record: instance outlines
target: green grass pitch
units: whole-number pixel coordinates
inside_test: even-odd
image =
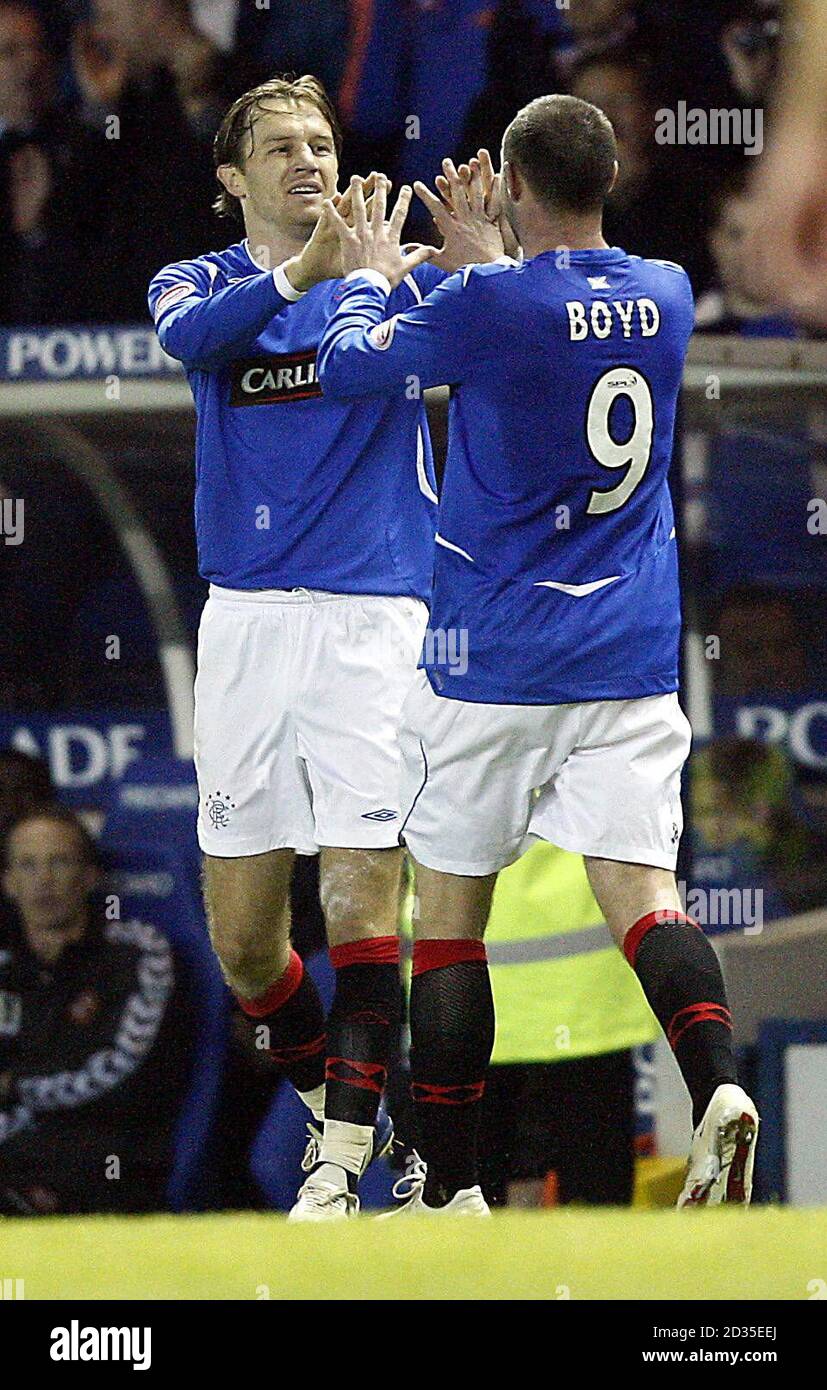
[[[411,1219],[378,1223],[368,1218],[336,1226],[288,1226],[283,1217],[258,1214],[0,1220],[0,1278],[24,1278],[26,1299],[365,1299],[369,1300],[468,1299],[737,1299],[808,1300],[827,1288],[827,1210],[718,1209],[705,1212],[565,1210],[497,1213],[491,1221]]]

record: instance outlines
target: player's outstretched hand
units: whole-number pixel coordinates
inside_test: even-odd
[[[386,220],[388,180],[384,175],[378,175],[375,182],[372,205],[369,211],[366,205],[363,179],[356,177],[352,178],[350,189],[353,225],[349,225],[338,208],[329,199],[324,202],[320,225],[324,224],[324,234],[334,231],[338,236],[343,274],[360,269],[372,269],[384,275],[393,288],[417,266],[437,255],[434,247],[418,245],[402,251],[401,234],[409,209],[412,193],[411,187],[403,186],[390,217]]]
[[[285,262],[285,271],[289,280],[296,290],[304,293],[314,285],[327,279],[339,278],[343,275],[340,243],[336,228],[331,225],[321,216],[301,254]],[[344,193],[336,193],[331,200],[342,218],[351,226],[353,222],[352,188],[348,187]],[[372,207],[372,197],[378,174],[371,172],[362,182],[366,209],[369,215]]]
[[[416,192],[431,213],[435,225],[443,238],[443,247],[434,261],[448,272],[467,264],[489,262],[504,254],[514,255],[520,249],[502,212],[500,193],[500,175],[495,173],[489,153],[485,148],[467,163],[455,167],[451,160],[443,160],[443,172],[434,180],[439,199],[422,183],[415,184]]]
[[[334,194],[331,199],[332,204],[349,226],[353,226],[353,189],[351,181],[344,192]],[[372,171],[367,177],[362,180],[362,189],[367,214],[369,215],[372,209],[374,189],[378,178],[383,177]],[[338,247],[338,235],[336,241]]]

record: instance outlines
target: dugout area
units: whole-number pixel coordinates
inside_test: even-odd
[[[283,1217],[248,1213],[189,1216],[8,1219],[0,1225],[1,1272],[24,1280],[26,1300],[334,1300],[377,1301],[434,1300],[763,1300],[808,1301],[827,1297],[827,1209],[796,1210],[770,1206],[748,1210],[726,1209],[680,1213],[674,1211],[568,1210],[496,1213],[490,1221],[409,1219],[385,1222],[368,1219],[322,1227],[289,1226]]]

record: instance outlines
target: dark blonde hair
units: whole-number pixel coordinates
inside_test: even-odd
[[[215,169],[227,163],[242,170],[253,147],[253,130],[256,119],[266,102],[279,101],[291,103],[306,102],[314,106],[330,126],[337,155],[341,153],[342,133],[332,102],[321,82],[311,74],[297,77],[287,75],[272,78],[249,90],[236,99],[225,115],[214,139],[213,158]],[[213,205],[214,211],[220,216],[240,218],[240,200],[223,187]]]

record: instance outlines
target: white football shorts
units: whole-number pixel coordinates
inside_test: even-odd
[[[385,848],[397,845],[400,824],[398,723],[404,699],[416,670],[427,620],[426,604],[409,597],[339,595],[307,590],[238,591],[212,586],[200,621],[195,689],[195,759],[199,790],[198,838],[202,851],[216,857],[239,857],[289,847],[310,855],[324,845],[342,848]]]
[[[484,876],[511,864],[536,838],[583,855],[674,869],[683,822],[680,795],[681,770],[689,751],[692,732],[675,693],[625,700],[541,706],[482,704],[436,696],[421,669],[409,689],[401,719],[403,838],[415,859],[427,867],[458,875]]]

